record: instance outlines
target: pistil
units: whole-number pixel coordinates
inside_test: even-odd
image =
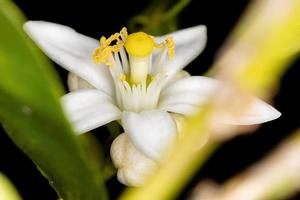
[[[128,36],[125,42],[124,46],[129,56],[130,68],[130,81],[135,84],[139,84],[146,80],[148,75],[149,70],[151,66],[151,57],[153,50],[155,44],[153,38],[147,34],[142,32],[138,32],[128,35]]]
[[[151,56],[143,57],[136,57],[129,55],[130,67],[130,79],[131,83],[135,84],[139,84],[146,80],[148,75],[149,69],[151,65]]]

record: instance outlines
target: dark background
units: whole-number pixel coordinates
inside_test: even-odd
[[[278,110],[282,112],[282,117],[272,122],[264,124],[252,135],[240,136],[222,145],[193,179],[178,199],[184,199],[199,180],[206,178],[211,178],[221,183],[241,170],[245,169],[248,165],[258,160],[279,143],[284,138],[299,126],[300,103],[299,92],[300,81],[299,60],[292,65],[283,78],[278,93],[274,99],[274,105]],[[70,26],[82,33],[91,37],[98,38],[102,35],[108,36],[113,33],[119,31],[127,22],[130,17],[142,11],[146,6],[148,1],[144,0],[134,1],[135,0],[119,1],[93,1],[89,0],[81,1],[46,0],[42,1],[24,0],[15,0],[15,2],[30,20],[42,20],[54,22]],[[244,10],[249,1],[245,0],[235,1],[221,1],[213,0],[199,1],[195,0],[180,14],[180,28],[183,28],[200,24],[205,24],[208,28],[208,43],[205,50],[187,69],[191,74],[196,75],[202,74],[209,68],[212,63],[217,50],[222,44]],[[11,141],[0,127],[0,171],[9,177],[15,185],[25,200],[32,200],[36,199],[51,200],[57,199],[57,196],[46,180],[38,171],[34,165]],[[124,188],[114,177],[107,182],[112,199],[116,198]],[[96,131],[95,135],[101,140],[106,140],[107,130],[103,128]],[[61,76],[61,80],[66,80],[67,72],[55,65]],[[300,199],[299,195],[293,199]]]

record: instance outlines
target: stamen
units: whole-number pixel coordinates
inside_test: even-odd
[[[106,46],[106,37],[102,36],[100,39],[100,45],[102,46]]]
[[[120,53],[123,69],[123,70],[127,75],[129,72],[129,68],[130,70],[129,66],[129,62],[124,48],[123,45],[120,49]]]
[[[126,28],[122,28],[121,32],[120,33],[116,33],[112,35],[107,39],[103,35],[100,39],[100,47],[96,49],[95,50],[93,54],[93,59],[95,64],[98,64],[103,63],[109,66],[113,66],[115,64],[109,60],[112,58],[112,53],[116,53],[120,51],[120,49],[124,44],[124,42],[120,39],[121,35],[124,35],[124,37],[127,37],[127,32]],[[111,45],[112,41],[113,42],[116,41],[116,43],[115,45]]]
[[[127,39],[128,35],[127,28],[125,27],[123,27],[120,32],[120,35],[124,37],[125,41]]]
[[[116,53],[120,52],[120,48],[124,46],[128,54],[137,57],[144,57],[149,56],[152,52],[154,48],[163,48],[166,44],[168,48],[168,55],[169,59],[173,58],[175,54],[175,47],[173,39],[169,35],[164,41],[160,43],[156,43],[154,37],[147,34],[143,32],[139,32],[128,35],[127,29],[124,26],[119,33],[116,33],[107,38],[103,36],[100,39],[100,47],[94,51],[93,56],[94,63],[98,64],[103,63],[109,66],[113,66],[114,63],[110,61],[111,56],[112,58],[112,53]],[[114,46],[110,44],[115,41],[117,42]],[[124,57],[124,55],[121,56]]]
[[[175,45],[172,37],[171,36],[167,36],[167,37],[163,42],[159,43],[154,43],[154,47],[158,49],[160,49],[164,47],[165,45],[166,44],[168,48],[168,55],[169,59],[172,59],[174,57],[175,53]],[[154,41],[154,37],[152,37],[153,39]]]
[[[110,60],[110,59],[112,55],[113,49],[109,46],[107,47],[103,46],[98,48],[94,51],[93,56],[94,63],[99,64],[99,63],[103,63],[109,66],[113,66],[113,64]]]
[[[106,40],[106,45],[108,46],[114,41],[118,41],[119,39],[119,33],[116,33],[112,35]]]
[[[166,44],[168,48],[168,55],[169,59],[172,59],[174,57],[175,53],[175,45],[173,40],[172,37],[168,36],[167,37],[163,42],[159,43],[154,43],[154,47],[157,48],[163,48],[165,45]],[[152,37],[153,39],[154,41],[154,37]]]
[[[166,43],[168,47],[168,55],[169,59],[173,59],[173,58],[175,54],[175,45],[173,40],[172,37],[168,36],[165,41],[166,41]]]

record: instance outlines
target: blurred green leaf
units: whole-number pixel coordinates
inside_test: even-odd
[[[261,1],[255,1],[250,5],[248,10],[228,39],[218,57],[210,74],[218,74],[219,77],[243,88],[265,99],[271,98],[278,87],[279,80],[288,68],[289,64],[299,55],[300,47],[300,1],[296,0],[292,0],[287,3],[285,0],[265,0]]]
[[[20,200],[22,199],[19,195],[17,191],[13,185],[11,183],[5,176],[0,173],[0,199],[3,200]]]
[[[48,178],[50,183],[64,200],[69,200],[83,199],[85,200],[106,199],[107,195],[104,186],[102,174],[95,164],[89,158],[88,151],[80,138],[75,136],[69,124],[63,114],[58,98],[62,93],[62,89],[59,84],[57,77],[50,67],[47,61],[30,41],[22,31],[23,17],[12,3],[7,0],[0,0],[0,28],[1,26],[0,38],[0,119],[3,126],[14,143],[27,154],[39,168],[44,176]]]
[[[144,11],[139,14],[134,16],[129,20],[128,27],[130,32],[144,31],[145,32],[156,36],[166,34],[178,30],[178,16],[181,11],[192,1],[190,0],[152,0],[149,4]]]

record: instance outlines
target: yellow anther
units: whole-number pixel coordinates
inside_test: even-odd
[[[112,53],[116,53],[120,51],[121,46],[125,45],[124,44],[124,43],[120,38],[120,34],[122,33],[116,33],[112,35],[107,39],[103,35],[100,39],[100,44],[101,46],[94,51],[93,56],[94,63],[98,64],[103,63],[109,66],[113,66],[115,64],[109,60],[112,56]],[[115,45],[111,45],[112,41],[113,42],[116,41],[116,43]],[[126,32],[126,29],[123,28],[121,31]]]
[[[93,59],[95,64],[98,64],[103,63],[109,66],[113,66],[115,64],[111,62],[110,59],[112,57],[112,53],[115,53],[119,51],[120,47],[121,46],[124,44],[120,43],[112,46],[108,46],[104,45],[96,49],[93,54]]]
[[[126,39],[128,36],[127,28],[125,27],[123,27],[120,32],[121,35]]]
[[[118,41],[119,39],[120,34],[118,33],[116,33],[112,35],[106,40],[106,45],[110,45],[113,41]]]
[[[100,39],[100,45],[102,46],[106,46],[106,37],[102,36]]]
[[[129,55],[131,55],[137,57],[145,57],[149,56],[152,52],[155,44],[153,39],[147,34],[143,32],[138,32],[128,35],[128,36],[125,42],[125,48]]]
[[[112,66],[112,64],[109,60],[109,59],[112,55],[111,48],[110,50],[109,46],[103,46],[98,48],[94,51],[93,56],[94,63],[98,64],[103,63],[109,66]]]
[[[166,41],[166,42],[168,49],[168,55],[169,59],[172,59],[174,57],[175,53],[175,45],[173,40],[172,37],[168,36],[165,41]]]
[[[169,59],[172,59],[174,57],[175,53],[175,45],[173,40],[172,37],[168,36],[167,37],[163,42],[159,43],[154,43],[154,47],[157,48],[163,48],[166,44],[168,48],[168,55]],[[152,37],[153,39],[154,41],[154,37]]]

